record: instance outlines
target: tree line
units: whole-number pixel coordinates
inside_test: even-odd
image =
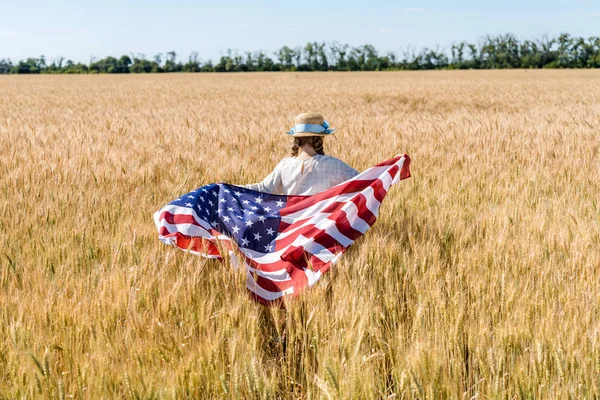
[[[159,53],[150,60],[140,54],[123,55],[119,58],[109,57],[97,60],[91,60],[89,64],[79,63],[59,58],[50,62],[43,56],[19,61],[15,63],[8,59],[0,59],[0,74],[73,74],[96,73],[159,73],[182,72],[242,72],[265,71],[370,71],[403,70],[468,69],[550,68],[600,68],[600,37],[575,37],[563,32],[558,37],[535,40],[519,40],[514,34],[488,35],[476,43],[461,42],[452,45],[450,49],[426,48],[416,51],[409,47],[400,56],[392,52],[381,54],[373,46],[368,44],[356,47],[338,43],[312,42],[292,48],[284,46],[270,55],[260,51],[241,54],[230,50],[215,63],[211,60],[203,61],[197,52],[192,53],[186,61],[178,61],[176,52]]]

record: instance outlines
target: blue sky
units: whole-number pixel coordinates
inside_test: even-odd
[[[0,58],[20,59],[43,54],[50,59],[60,56],[87,63],[92,56],[99,58],[111,55],[141,53],[150,58],[156,53],[175,50],[180,58],[186,58],[193,51],[197,51],[202,59],[217,59],[229,48],[242,52],[260,50],[270,52],[284,45],[293,46],[302,45],[309,41],[337,41],[351,45],[372,44],[381,52],[393,51],[400,54],[409,45],[417,47],[448,47],[451,43],[462,40],[475,41],[485,35],[511,32],[524,39],[567,32],[577,36],[600,36],[600,0],[467,1],[411,0],[402,1],[306,0],[301,2],[273,1],[205,1],[107,0],[87,4],[86,0],[50,1],[30,0],[26,2],[0,0]]]

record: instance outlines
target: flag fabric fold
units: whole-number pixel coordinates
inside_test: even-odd
[[[375,223],[382,202],[392,184],[410,177],[410,157],[405,154],[383,162],[328,190],[311,196],[288,196],[257,192],[238,186],[222,183],[203,186],[174,200],[153,215],[161,241],[189,252],[211,258],[223,259],[221,252],[228,251],[233,263],[244,265],[247,273],[247,288],[254,299],[263,304],[279,303],[285,296],[298,294],[304,289],[315,284],[321,277],[341,256],[345,250]]]

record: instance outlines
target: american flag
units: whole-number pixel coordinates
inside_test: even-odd
[[[410,157],[405,154],[386,161],[366,170],[355,177],[328,190],[312,196],[288,196],[263,193],[224,183],[206,185],[179,197],[154,214],[154,219],[162,242],[174,245],[183,250],[211,258],[224,259],[220,251],[227,251],[234,265],[244,263],[247,273],[247,288],[254,299],[263,304],[279,303],[285,296],[297,294],[316,283],[320,278],[341,256],[345,250],[374,224],[381,204],[391,185],[410,176]]]

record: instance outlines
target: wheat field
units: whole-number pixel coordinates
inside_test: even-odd
[[[551,399],[600,398],[600,71],[451,71],[412,73],[282,73],[108,76],[0,76],[0,398],[62,399],[163,398],[440,399]],[[327,141],[325,151],[362,170],[399,153],[411,154],[413,177],[394,186],[383,203],[378,222],[344,256],[317,285],[289,303],[286,310],[264,308],[247,299],[244,272],[221,263],[187,254],[159,242],[151,214],[177,196],[211,182],[249,183],[261,180],[291,148],[290,138],[283,137],[297,113],[321,111],[337,131],[338,138]]]

